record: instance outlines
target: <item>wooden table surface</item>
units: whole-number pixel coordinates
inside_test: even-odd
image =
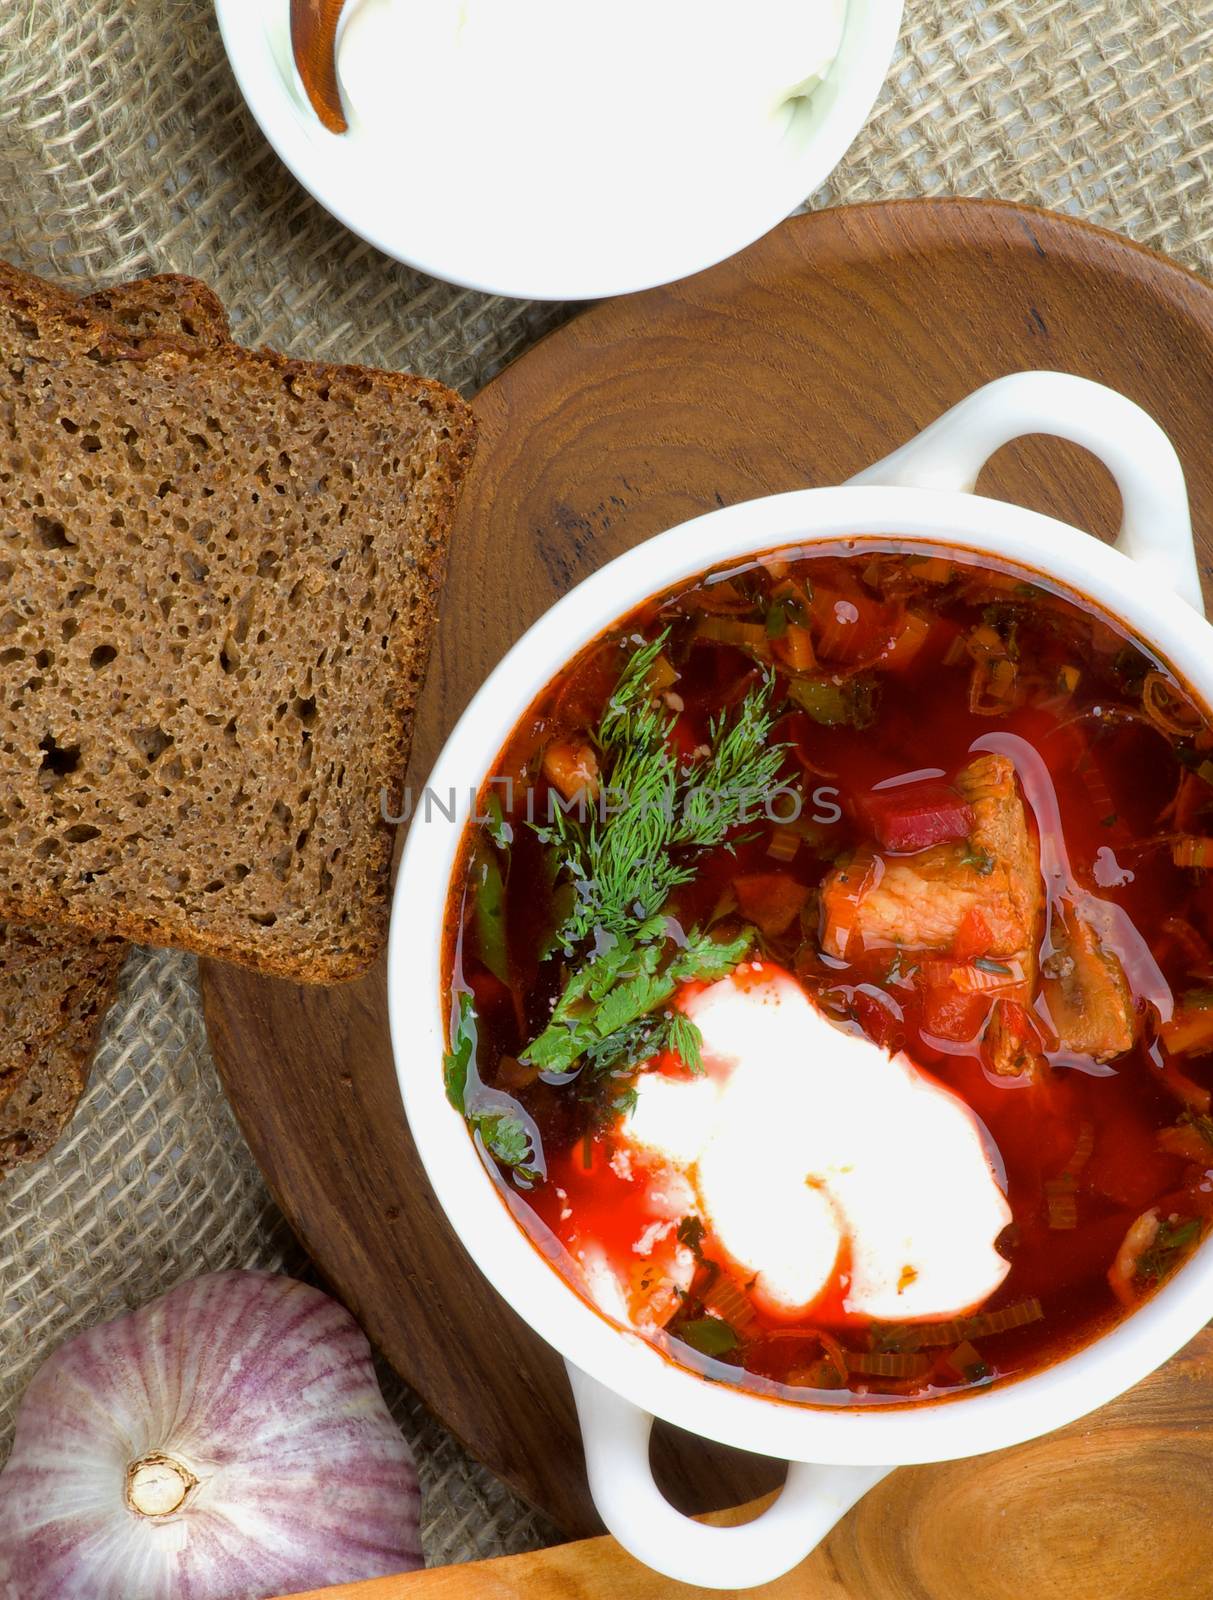
[[[448,729],[488,670],[526,626],[574,583],[636,542],[703,510],[770,492],[841,481],[906,439],[982,382],[1021,367],[1057,367],[1109,382],[1149,408],[1176,441],[1189,476],[1203,570],[1213,554],[1213,291],[1187,272],[1121,239],[1069,220],[991,202],[921,201],[819,213],[791,221],[736,259],[686,282],[589,309],[502,374],[475,400],[483,437],[455,531],[443,616],[418,724],[411,778],[419,786]],[[205,1010],[218,1064],[245,1134],[283,1210],[321,1270],[392,1363],[474,1454],[573,1535],[596,1530],[563,1366],[482,1281],[436,1207],[403,1120],[389,1045],[382,968],[352,987],[308,991],[204,962]],[[1085,1507],[1081,1545],[1096,1555],[1127,1527],[1146,1544],[1132,1475],[1111,1474],[1100,1426],[1029,1458],[1043,1464],[1011,1502],[990,1464],[900,1475],[871,1501],[893,1514],[941,1484],[985,1540],[1026,1541],[1052,1498]],[[999,452],[981,487],[1108,535],[1118,523],[1118,501],[1107,471],[1075,448],[1034,439]],[[658,1471],[684,1510],[740,1503],[768,1489],[779,1475],[760,1459],[666,1438]],[[1192,1548],[1209,1548],[1198,1518],[1192,1440],[1177,1405],[1156,1426],[1171,1430],[1176,1492],[1192,1507]],[[915,1561],[943,1561],[932,1519],[920,1505]],[[903,1560],[903,1534],[892,1520],[884,1533],[888,1561]],[[986,1506],[969,1503],[972,1484],[992,1485]],[[1049,1547],[1061,1572],[1067,1559],[1061,1542]],[[914,1595],[961,1595],[937,1584]]]
[[[742,1592],[756,1600],[1208,1600],[1213,1587],[1213,1335],[1208,1329],[1181,1355],[1131,1393],[1083,1422],[1015,1449],[972,1460],[900,1470],[874,1489],[799,1568],[773,1583]],[[498,1560],[448,1567],[323,1591],[323,1600],[705,1600],[708,1592],[659,1578],[606,1537]],[[754,1507],[712,1521],[746,1520]]]

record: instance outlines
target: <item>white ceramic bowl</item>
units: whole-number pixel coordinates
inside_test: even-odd
[[[450,176],[449,205],[409,207],[406,187],[390,198],[355,142],[326,132],[309,107],[294,66],[289,39],[289,0],[214,0],[224,43],[241,91],[270,143],[301,184],[338,219],[386,254],[448,281],[488,292],[527,298],[565,300],[598,298],[674,281],[721,261],[747,246],[792,212],[828,177],[866,121],[884,80],[896,41],[905,0],[850,0],[841,49],[823,85],[798,106],[791,126],[769,166],[720,173],[712,205],[669,216],[667,227],[628,227],[626,219],[605,215],[591,236],[566,226],[561,193],[552,193],[543,221],[524,230],[483,228],[462,206],[458,171]],[[435,131],[433,160],[442,160],[441,129]]]
[[[1158,651],[1210,706],[1213,702],[1213,631],[1203,618],[1183,473],[1167,437],[1139,407],[1097,384],[1062,374],[1025,372],[1002,379],[970,397],[905,447],[846,486],[786,494],[723,509],[664,533],[609,564],[562,599],[516,643],[461,717],[429,780],[436,794],[460,793],[457,822],[414,820],[398,879],[389,958],[390,1015],[398,1074],[410,1125],[437,1196],[472,1258],[513,1308],[566,1358],[581,1417],[591,1489],[607,1527],[639,1558],[668,1575],[705,1586],[739,1588],[769,1580],[802,1559],[854,1500],[893,1465],[948,1459],[1010,1446],[1070,1422],[1133,1385],[1187,1342],[1213,1314],[1213,1239],[1141,1309],[1089,1347],[1032,1376],[952,1400],[902,1409],[811,1409],[704,1380],[596,1313],[549,1264],[512,1216],[443,1091],[442,923],[460,831],[472,797],[527,705],[574,653],[642,601],[711,567],[785,544],[803,547],[842,536],[894,536],[908,544],[952,545],[1020,563],[1090,597]],[[1030,433],[1059,434],[1093,450],[1108,464],[1122,491],[1125,521],[1116,549],[1056,520],[972,493],[982,463],[1011,438]],[[705,1437],[793,1462],[781,1499],[755,1523],[729,1530],[705,1528],[677,1514],[661,1497],[649,1472],[647,1443],[653,1415]]]

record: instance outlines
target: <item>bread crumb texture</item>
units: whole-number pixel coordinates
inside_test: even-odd
[[[391,829],[381,818],[381,796],[398,801],[415,703],[428,654],[451,519],[474,443],[471,415],[463,400],[431,381],[362,369],[308,365],[226,343],[202,307],[199,336],[168,339],[132,312],[116,318],[0,264],[0,915],[193,950],[301,981],[333,982],[357,975],[380,953],[386,930]]]

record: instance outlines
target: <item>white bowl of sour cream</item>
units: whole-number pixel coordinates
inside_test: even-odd
[[[292,55],[289,0],[215,0],[222,35],[238,84],[268,140],[301,183],[336,217],[385,253],[439,277],[483,291],[537,299],[591,299],[677,280],[736,253],[794,211],[833,170],[863,125],[883,84],[899,29],[903,0],[656,0],[351,0],[340,11],[334,56],[348,131],[326,131],[309,102]]]

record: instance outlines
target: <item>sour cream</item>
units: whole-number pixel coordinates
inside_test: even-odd
[[[338,35],[337,64],[353,141],[387,204],[463,211],[469,230],[580,230],[590,246],[614,230],[644,228],[718,203],[722,182],[767,164],[788,132],[792,105],[818,83],[839,51],[846,0],[605,0],[351,0]]]
[[[701,1030],[706,1074],[696,1079],[650,1070],[638,1078],[636,1103],[619,1128],[619,1144],[650,1164],[657,1158],[696,1195],[698,1213],[759,1305],[776,1317],[804,1316],[825,1300],[833,1319],[909,1321],[952,1317],[976,1309],[1000,1286],[1010,1266],[994,1244],[1012,1217],[991,1157],[990,1138],[970,1108],[901,1055],[895,1056],[831,1024],[791,976],[775,966],[744,968],[693,996],[684,1009]]]

